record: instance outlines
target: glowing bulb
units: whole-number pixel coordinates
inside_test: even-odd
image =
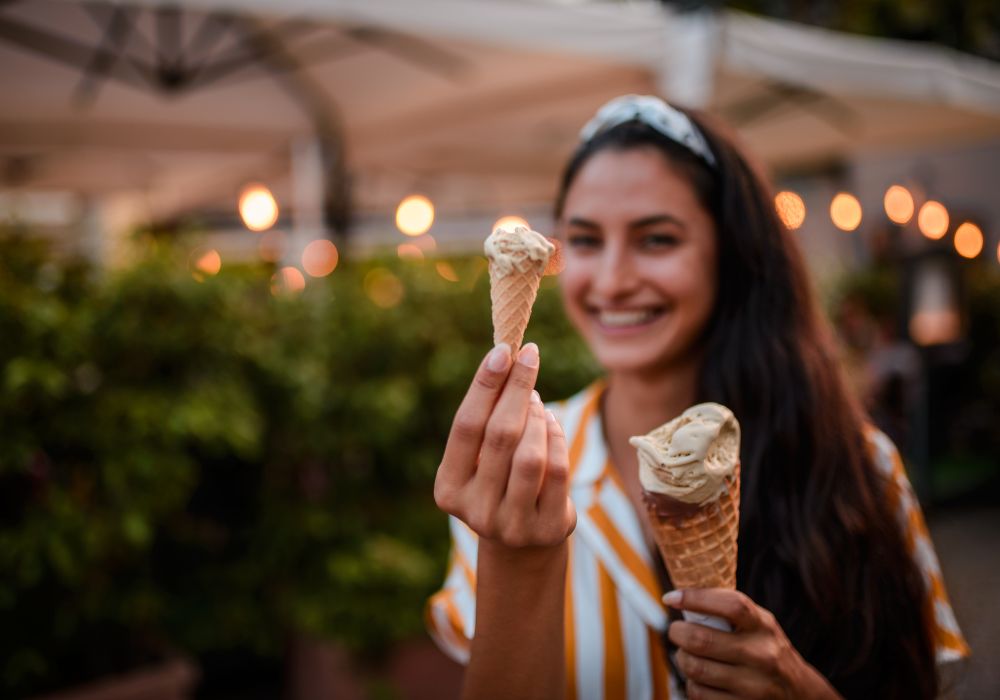
[[[302,259],[303,270],[311,276],[316,277],[324,277],[333,272],[339,262],[339,254],[335,245],[329,240],[322,239],[312,241],[304,248]]]
[[[847,232],[854,231],[860,225],[862,218],[862,209],[859,201],[852,195],[843,192],[837,194],[833,199],[830,206],[830,216],[835,226],[840,229]]]
[[[949,223],[949,216],[946,208],[939,202],[931,200],[924,203],[918,214],[918,226],[923,235],[931,239],[937,240],[943,237],[947,231]]]
[[[508,216],[504,216],[498,219],[493,225],[493,230],[503,227],[509,229],[513,229],[518,226],[522,226],[526,228],[530,228],[529,223],[523,218],[518,216],[510,215]]]
[[[427,197],[420,195],[411,195],[402,200],[397,209],[395,218],[397,228],[403,233],[410,236],[418,236],[427,232],[432,226],[434,219],[434,207],[432,203]]]
[[[898,185],[894,185],[888,188],[884,196],[884,205],[885,211],[890,220],[897,224],[906,224],[912,218],[914,211],[914,202],[911,193],[904,187]]]
[[[282,268],[271,277],[271,290],[272,294],[276,295],[283,292],[292,293],[297,293],[302,291],[305,286],[305,279],[302,273],[296,268],[291,266]]]
[[[800,196],[796,193],[791,191],[781,191],[775,195],[775,206],[779,216],[789,230],[796,230],[803,224],[806,214],[806,210],[804,202]]]
[[[973,259],[979,255],[983,248],[984,240],[982,232],[980,228],[971,222],[965,222],[959,226],[954,235],[954,245],[957,252],[962,256],[969,259]]]
[[[375,268],[367,273],[363,281],[363,287],[366,294],[374,304],[384,309],[395,307],[401,302],[405,292],[402,282],[390,270],[383,268]]]
[[[252,231],[258,232],[266,230],[273,226],[277,220],[279,211],[278,206],[271,192],[264,185],[251,185],[244,189],[239,198],[239,212],[244,225]]]

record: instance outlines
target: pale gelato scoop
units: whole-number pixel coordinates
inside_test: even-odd
[[[541,234],[523,226],[517,225],[512,227],[498,227],[487,237],[484,247],[485,254],[490,262],[492,276],[503,277],[515,273],[537,272],[539,278],[544,271],[551,255],[555,252],[555,246]]]
[[[702,505],[718,499],[726,490],[739,460],[740,426],[732,412],[724,406],[714,403],[703,403],[688,408],[683,414],[644,436],[631,437],[630,442],[638,451],[640,483],[646,491],[665,495],[685,503]]]

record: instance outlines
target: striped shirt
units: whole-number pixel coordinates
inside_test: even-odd
[[[603,384],[598,382],[566,401],[551,406],[564,428],[568,439],[571,476],[571,496],[577,510],[577,528],[570,538],[565,605],[565,627],[568,699],[651,699],[684,697],[665,660],[661,637],[667,627],[667,616],[660,600],[662,592],[637,514],[609,459],[598,408]],[[894,445],[885,435],[871,428],[867,436],[873,448],[878,468],[891,478],[889,495],[904,527],[909,546],[928,583],[934,611],[936,652],[939,663],[963,657],[969,653],[947,598],[938,562],[918,505]],[[467,663],[475,624],[477,537],[462,521],[449,517],[452,546],[445,586],[429,600],[426,613],[429,632],[444,652],[460,663]]]

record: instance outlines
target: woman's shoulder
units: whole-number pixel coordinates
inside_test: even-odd
[[[866,423],[863,428],[863,433],[868,451],[871,457],[873,464],[877,471],[885,477],[895,480],[906,479],[905,469],[898,449],[892,440],[884,433],[872,424]]]

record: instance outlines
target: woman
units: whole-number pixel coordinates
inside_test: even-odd
[[[436,502],[452,516],[453,558],[444,589],[431,600],[428,617],[432,634],[453,657],[467,662],[466,697],[668,697],[668,687],[691,698],[852,697],[934,698],[938,691],[936,664],[968,653],[944,593],[937,562],[913,494],[891,441],[867,425],[841,377],[795,241],[776,216],[770,193],[737,148],[702,119],[650,97],[626,96],[608,103],[583,130],[581,143],[565,170],[556,205],[557,228],[565,250],[561,287],[568,315],[606,371],[606,379],[546,412],[533,388],[541,360],[530,342],[513,358],[505,345],[493,349],[481,366],[454,421],[435,485]],[[730,406],[742,425],[742,499],[737,590],[673,590],[662,599],[672,609],[700,611],[730,620],[730,634],[682,621],[669,622],[658,597],[670,586],[644,521],[635,451],[627,443],[704,400]]]

